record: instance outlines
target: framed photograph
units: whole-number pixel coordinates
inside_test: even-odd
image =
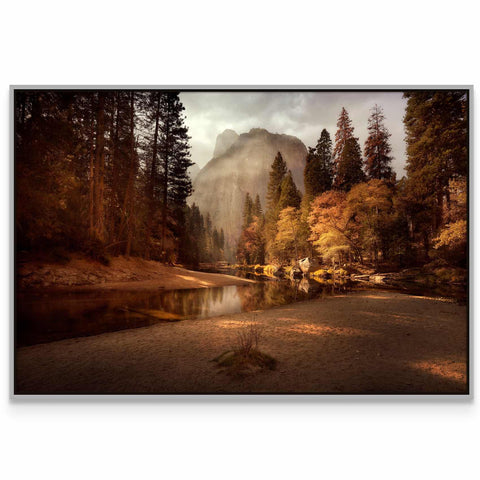
[[[12,346],[14,358],[14,395],[309,394],[338,395],[469,395],[469,282],[468,205],[471,86],[329,88],[125,87],[11,87],[14,171],[14,259],[15,305]]]

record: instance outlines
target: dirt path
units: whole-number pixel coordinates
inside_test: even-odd
[[[329,393],[467,393],[467,307],[443,300],[382,291],[363,291],[344,296],[332,297],[285,306],[261,312],[240,314],[209,319],[179,322],[39,345],[18,349],[16,357],[16,393]],[[263,339],[259,348],[278,360],[276,371],[261,372],[243,379],[234,379],[219,371],[212,359],[230,347],[244,321],[254,319],[263,325]]]

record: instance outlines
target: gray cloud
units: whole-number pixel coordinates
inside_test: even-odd
[[[370,110],[375,103],[383,107],[386,119],[385,123],[391,134],[392,153],[394,157],[393,166],[399,177],[403,176],[406,156],[404,138],[403,118],[406,102],[400,92],[381,92],[368,91],[364,92],[182,92],[181,98],[186,110],[186,121],[191,139],[193,161],[202,167],[211,159],[217,135],[228,128],[235,130],[239,135],[255,127],[265,128],[273,133],[283,133],[296,136],[308,146],[314,146],[323,128],[328,129],[333,141],[336,130],[336,124],[341,108],[345,107],[349,114],[362,147],[367,137],[367,121]]]

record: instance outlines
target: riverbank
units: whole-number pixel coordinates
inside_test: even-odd
[[[77,255],[63,263],[48,262],[37,259],[30,259],[24,262],[20,261],[18,271],[18,285],[20,291],[45,290],[91,291],[106,290],[139,290],[204,288],[231,285],[241,285],[252,283],[252,280],[244,279],[226,274],[213,274],[194,271],[179,267],[167,266],[161,263],[134,257],[113,257],[109,262],[108,266],[91,259]]]
[[[388,291],[372,290],[302,302],[262,311],[171,323],[20,348],[16,352],[16,393],[130,393],[382,393],[386,394],[441,393],[467,393],[467,342],[468,320],[466,306],[444,299],[408,295]],[[254,320],[262,326],[262,338],[258,349],[278,360],[276,370],[259,372],[242,379],[229,376],[219,370],[213,359],[231,347],[245,322]]]

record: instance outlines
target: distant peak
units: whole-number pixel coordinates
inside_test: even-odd
[[[226,152],[231,146],[235,143],[239,136],[233,129],[227,129],[217,136],[216,141],[215,147],[213,155],[214,158],[219,156]]]
[[[226,129],[219,135],[226,135],[224,134],[230,135],[234,135],[238,136],[237,132],[236,132],[232,129]]]
[[[265,133],[270,134],[265,128],[264,128],[257,127],[253,128],[247,133],[252,134],[261,134]]]

